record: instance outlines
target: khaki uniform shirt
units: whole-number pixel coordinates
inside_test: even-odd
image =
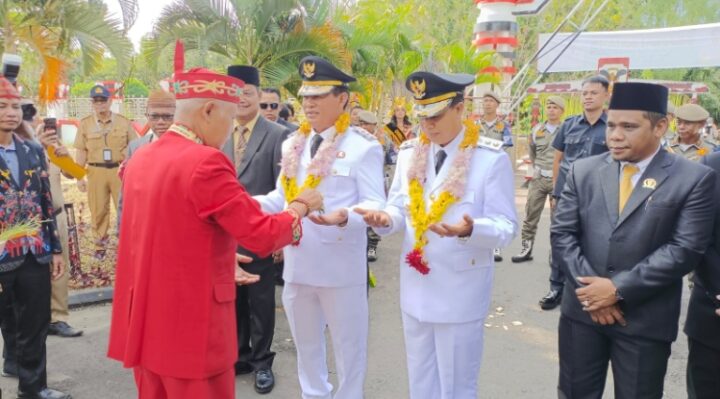
[[[535,127],[532,134],[529,147],[530,153],[530,157],[539,174],[544,177],[552,177],[553,166],[556,149],[551,145],[558,130],[558,126],[547,125],[546,123],[541,123]]]
[[[93,115],[87,117],[81,120],[79,129],[77,133],[74,145],[76,149],[87,151],[87,163],[119,163],[124,160],[129,142],[138,137],[129,120],[121,115],[113,113],[109,121],[100,121]],[[106,150],[110,150],[110,159],[105,159],[104,154]]]
[[[677,138],[671,142],[668,150],[689,160],[694,161],[699,161],[703,157],[713,152],[715,148],[713,144],[701,139],[696,143],[688,145],[680,144]]]

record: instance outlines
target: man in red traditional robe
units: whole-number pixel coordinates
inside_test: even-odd
[[[159,140],[138,150],[127,166],[123,179],[123,209],[108,356],[133,368],[140,399],[226,399],[234,398],[234,365],[238,352],[235,327],[235,284],[256,282],[256,276],[248,275],[236,266],[235,248],[240,245],[262,256],[268,256],[274,251],[299,240],[301,235],[300,218],[322,207],[322,196],[313,190],[304,193],[284,211],[275,215],[266,215],[236,180],[233,164],[219,149],[229,136],[244,83],[240,80],[203,69],[195,69],[185,73],[176,71],[174,87],[177,100],[175,123]]]

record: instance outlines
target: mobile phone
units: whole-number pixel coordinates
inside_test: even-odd
[[[44,118],[43,122],[45,131],[46,130],[57,130],[57,122],[56,118],[55,118],[49,117],[51,118]]]

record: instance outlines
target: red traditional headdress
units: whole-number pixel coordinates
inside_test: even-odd
[[[174,66],[175,70],[172,87],[175,94],[176,99],[209,98],[216,99],[238,104],[245,83],[241,80],[225,75],[220,74],[204,68],[194,68],[184,72],[184,45],[179,39],[176,43],[176,47],[174,59]]]

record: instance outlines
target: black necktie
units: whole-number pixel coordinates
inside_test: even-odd
[[[435,167],[436,175],[438,174],[442,167],[447,155],[445,151],[441,149],[435,155]]]
[[[318,134],[317,134],[313,137],[310,150],[311,159],[312,157],[313,159],[318,150],[323,140],[322,136]]]

